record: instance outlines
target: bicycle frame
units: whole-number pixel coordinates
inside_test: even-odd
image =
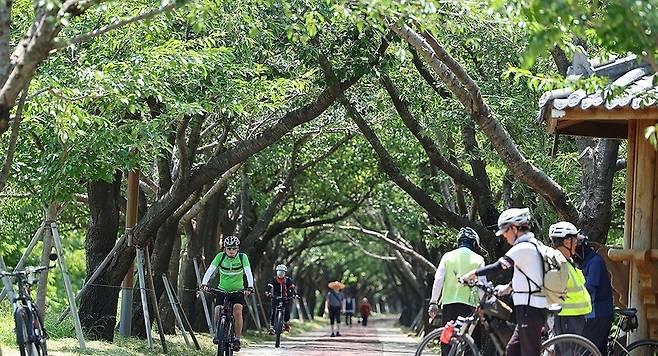
[[[45,343],[47,336],[43,320],[36,307],[30,295],[30,288],[37,280],[32,275],[47,269],[55,268],[52,266],[42,266],[40,267],[28,267],[22,271],[16,271],[12,272],[0,271],[0,277],[12,277],[16,278],[18,289],[17,294],[12,301],[14,317],[17,329],[16,333],[18,346],[24,347],[22,345],[37,344],[42,353],[46,354]],[[28,334],[25,340],[18,330],[18,326],[22,319],[24,314],[26,323],[25,327]]]
[[[622,330],[621,326],[624,320],[629,317],[619,314],[619,319],[616,325],[616,330],[613,336],[609,336],[607,344],[607,356],[612,356],[615,352],[615,348],[618,347],[624,352],[628,352],[627,345],[619,341],[620,338],[626,336],[630,334],[630,332],[624,331]]]
[[[453,340],[462,335],[467,334],[472,336],[477,326],[482,325],[483,330],[484,330],[496,349],[498,355],[504,355],[506,343],[495,333],[490,325],[489,318],[494,318],[491,316],[485,316],[480,305],[494,294],[493,288],[487,284],[476,283],[472,286],[478,288],[483,291],[478,304],[473,314],[468,317],[460,317],[456,320],[455,331],[452,336]]]
[[[213,288],[207,289],[214,294],[224,295],[224,301],[221,307],[220,313],[216,323],[215,335],[217,340],[219,340],[219,347],[225,350],[231,350],[228,354],[232,354],[232,337],[234,334],[234,322],[233,311],[234,303],[231,302],[230,296],[233,294],[243,293],[243,291],[235,292],[226,292]],[[220,330],[220,326],[223,320],[224,325],[230,327]],[[220,331],[224,331],[224,335],[220,335]]]

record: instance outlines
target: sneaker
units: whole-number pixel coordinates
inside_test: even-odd
[[[240,351],[241,347],[240,340],[238,339],[233,340],[232,349],[235,353],[236,352]]]
[[[284,331],[289,332],[290,332],[290,323],[288,322],[287,321],[284,325]]]
[[[337,336],[333,333],[331,333],[330,337],[334,337]]]
[[[341,332],[336,332],[336,336],[343,336],[339,333]]]

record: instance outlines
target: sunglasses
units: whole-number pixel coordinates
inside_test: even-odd
[[[233,250],[237,250],[240,248],[238,247],[226,247],[226,250],[232,251]]]

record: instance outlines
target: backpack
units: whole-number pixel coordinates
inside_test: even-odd
[[[549,304],[562,304],[566,297],[567,283],[569,278],[568,265],[568,261],[560,251],[551,247],[545,245],[538,241],[537,243],[529,242],[534,245],[542,260],[542,268],[543,282],[541,285],[529,277],[524,271],[517,267],[522,274],[531,282],[539,288],[538,292],[545,296]]]

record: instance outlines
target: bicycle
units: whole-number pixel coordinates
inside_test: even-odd
[[[280,348],[280,342],[284,327],[284,316],[285,310],[284,304],[289,301],[293,300],[295,297],[288,298],[278,297],[274,297],[273,300],[273,304],[275,316],[274,321],[275,346],[275,348]]]
[[[235,336],[234,330],[233,309],[234,304],[231,301],[231,296],[238,295],[243,295],[244,291],[227,292],[213,288],[208,288],[208,291],[216,295],[220,295],[224,296],[224,302],[221,308],[220,315],[217,321],[215,332],[215,338],[218,342],[218,347],[217,356],[232,356],[234,351],[233,348],[233,343]]]
[[[50,266],[26,267],[23,271],[19,270],[11,272],[5,271],[0,271],[0,278],[5,277],[11,277],[16,278],[18,286],[18,291],[16,296],[11,301],[14,311],[15,330],[17,343],[18,344],[21,356],[48,356],[46,342],[48,336],[44,324],[43,318],[39,313],[30,295],[31,288],[38,280],[37,273],[45,270],[54,268],[55,264]],[[49,256],[50,261],[55,261],[57,257],[56,253]]]
[[[650,340],[648,339],[635,341],[627,346],[625,341],[627,335],[638,327],[637,312],[637,308],[626,308],[622,309],[615,309],[615,312],[619,317],[614,334],[608,338],[607,350],[606,356],[625,356],[630,355],[654,356],[658,355],[658,340]]]
[[[493,285],[489,283],[473,283],[462,281],[460,282],[466,285],[479,288],[483,293],[476,309],[473,314],[467,317],[460,317],[453,323],[437,329],[427,334],[421,341],[416,352],[415,356],[432,355],[441,355],[441,342],[453,344],[447,356],[476,355],[504,355],[506,345],[513,332],[514,324],[507,322],[513,310],[495,295]],[[601,356],[599,351],[593,343],[582,336],[571,334],[553,336],[552,327],[549,327],[544,337],[548,339],[542,343],[541,356],[547,356],[558,355],[555,350],[571,350],[574,354],[584,356]],[[484,346],[493,346],[493,350],[488,349],[482,354],[473,337],[473,333],[479,325],[491,343]],[[554,308],[551,313],[556,314],[559,310]]]

